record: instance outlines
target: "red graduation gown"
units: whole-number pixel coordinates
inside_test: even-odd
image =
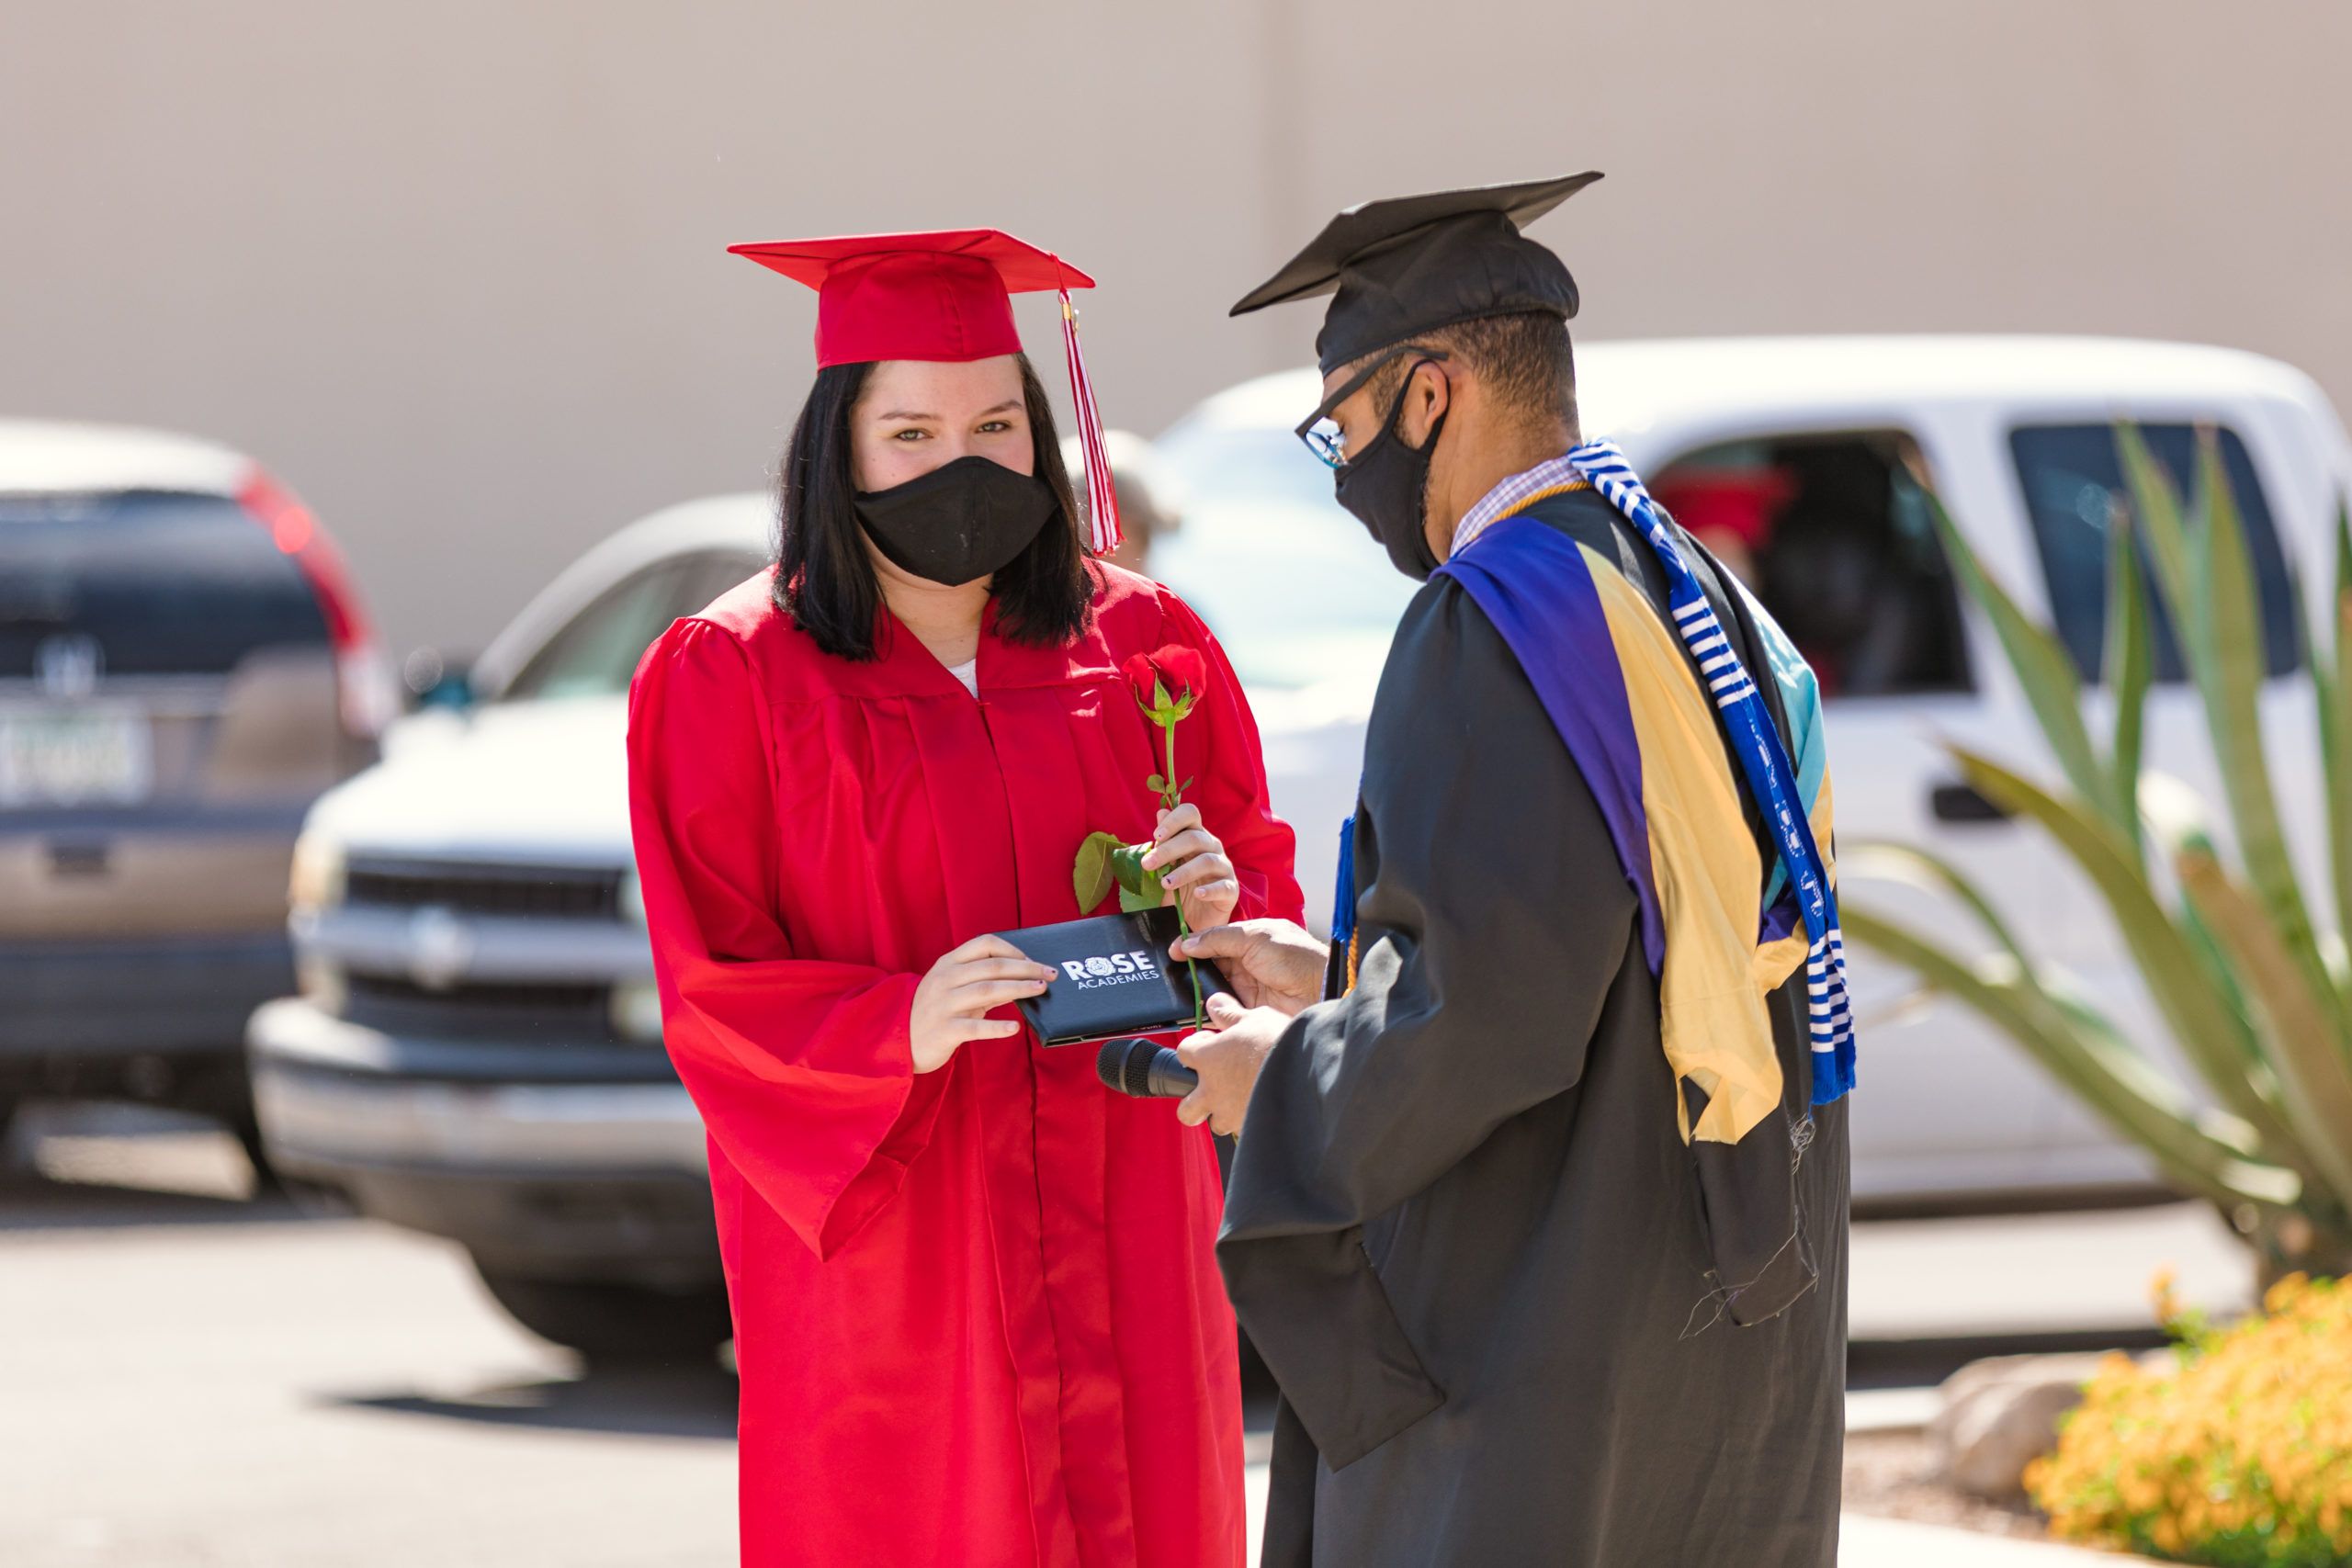
[[[1071,861],[1090,830],[1148,838],[1157,803],[1143,783],[1164,760],[1116,667],[1131,654],[1182,641],[1207,656],[1212,689],[1178,731],[1178,772],[1240,872],[1242,915],[1301,916],[1290,829],[1269,812],[1259,736],[1225,656],[1191,611],[1157,584],[1105,568],[1091,628],[1071,647],[1041,650],[983,633],[975,700],[910,633],[891,626],[875,662],[829,658],[772,605],[764,574],[670,628],[646,654],[631,692],[629,741],[633,829],[671,1054],[708,1128],[714,1206],[738,1335],[742,1559],[748,1568],[789,1564],[1239,1565],[1245,1551],[1236,1329],[1211,1248],[1222,1209],[1217,1164],[1206,1130],[1181,1127],[1170,1105],[1107,1093],[1085,1048],[1045,1051],[1027,1036],[967,1043],[942,1071],[911,1073],[907,1015],[920,976],[945,951],[983,932],[1077,918]]]

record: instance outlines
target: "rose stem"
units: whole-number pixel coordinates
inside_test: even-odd
[[[1163,727],[1166,739],[1166,771],[1163,776],[1163,802],[1171,812],[1181,802],[1182,796],[1173,776],[1176,770],[1175,730],[1178,720],[1172,718]],[[1193,1027],[1196,1032],[1204,1025],[1204,1005],[1196,960],[1188,958],[1187,963],[1195,1005]],[[1181,938],[1191,934],[1188,922],[1184,914],[1180,891],[1176,899]]]

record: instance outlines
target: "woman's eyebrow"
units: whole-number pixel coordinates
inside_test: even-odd
[[[937,422],[941,417],[933,412],[892,410],[876,414],[876,418],[882,421],[901,420],[914,422]],[[980,412],[975,418],[985,418],[1006,412],[1020,410],[1025,406],[1022,399],[1011,399]]]

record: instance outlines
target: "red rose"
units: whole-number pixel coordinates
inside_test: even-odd
[[[1159,705],[1155,688],[1164,688],[1170,702],[1182,705],[1205,689],[1207,678],[1206,660],[1196,649],[1172,643],[1147,654],[1136,654],[1125,660],[1121,668],[1139,706],[1149,712]]]

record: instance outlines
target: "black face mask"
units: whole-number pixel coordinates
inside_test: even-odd
[[[1398,433],[1404,403],[1411,386],[1409,373],[1379,434],[1362,452],[1334,470],[1335,495],[1340,503],[1360,520],[1399,570],[1418,581],[1427,581],[1440,564],[1426,538],[1427,480],[1431,458],[1447,416],[1440,414],[1420,448],[1408,447]]]
[[[1057,510],[1054,491],[1044,481],[979,456],[967,456],[890,489],[857,494],[854,509],[867,535],[888,560],[911,575],[956,587],[989,576],[1010,564],[1031,544]]]

